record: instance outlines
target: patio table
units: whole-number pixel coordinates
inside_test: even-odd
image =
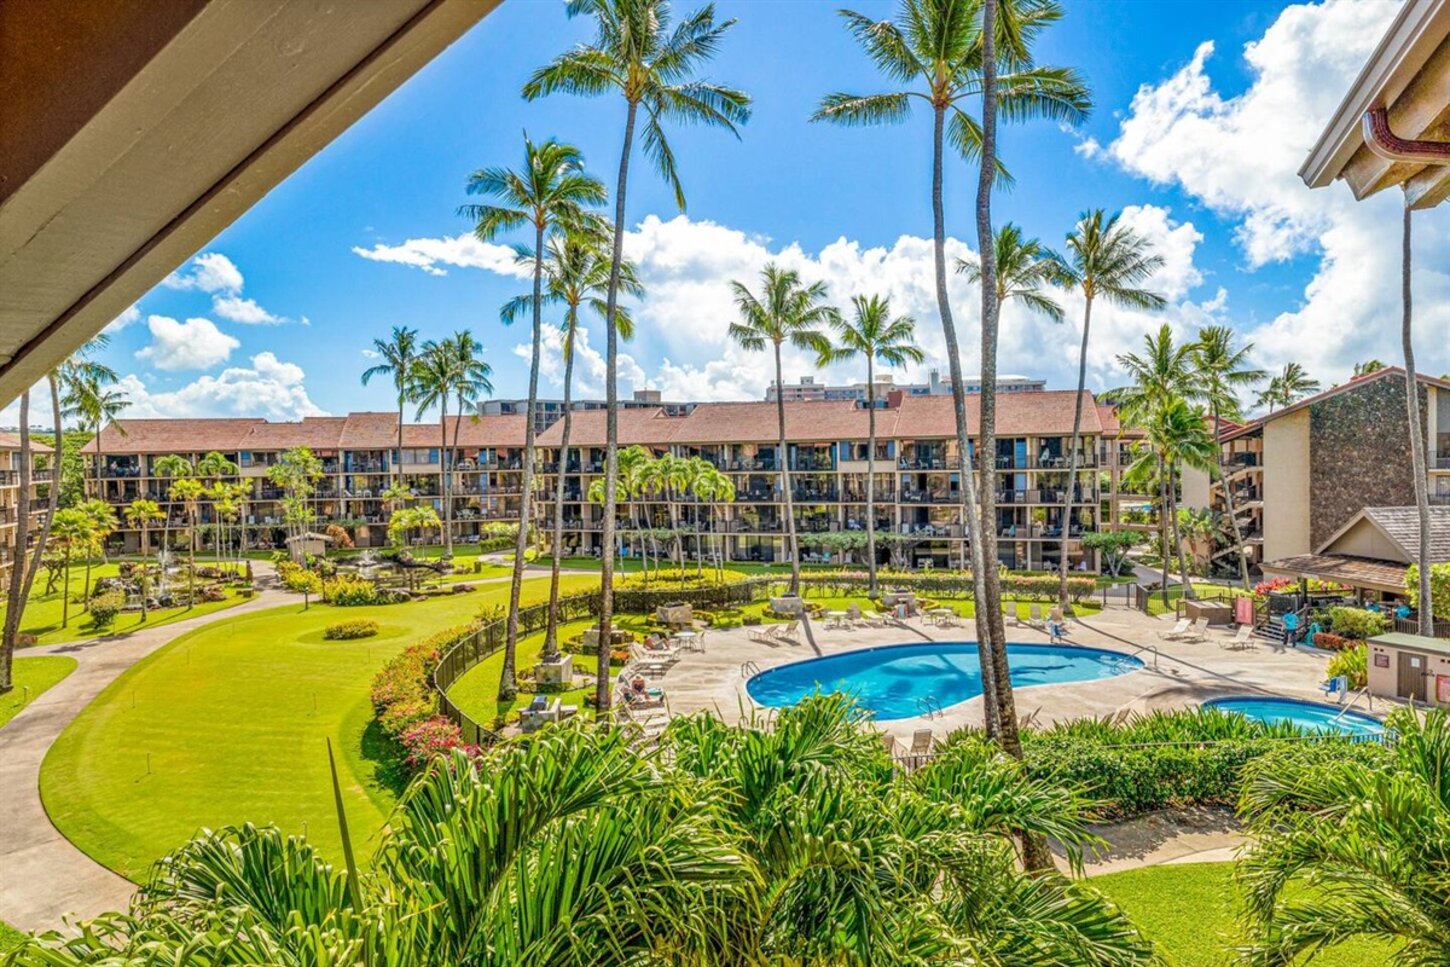
[[[681,646],[691,650],[699,650],[700,638],[699,633],[692,631],[683,631],[672,634],[672,639],[678,642]]]
[[[956,615],[954,611],[950,608],[943,607],[930,610],[929,614],[933,621],[937,626],[941,626],[947,622],[955,619]]]
[[[827,628],[840,628],[844,627],[845,619],[849,616],[847,611],[829,611],[825,613],[828,619]]]

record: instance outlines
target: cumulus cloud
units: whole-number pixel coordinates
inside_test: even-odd
[[[288,321],[283,317],[278,316],[263,308],[253,299],[234,296],[218,296],[213,298],[213,310],[219,316],[227,320],[243,324],[264,325],[277,325]]]
[[[483,269],[497,274],[522,278],[530,277],[529,267],[518,264],[515,251],[511,246],[484,242],[469,232],[450,237],[409,239],[398,245],[376,244],[370,249],[355,245],[351,250],[358,256],[373,261],[398,264],[418,269],[430,275],[445,276],[449,267]]]
[[[181,321],[161,315],[151,315],[147,322],[152,342],[135,353],[136,358],[145,360],[157,369],[167,371],[209,368],[228,359],[233,350],[241,345],[237,339],[221,331],[209,319],[197,317]]]
[[[259,416],[274,420],[295,420],[304,416],[327,415],[325,411],[311,401],[306,389],[304,371],[295,364],[280,360],[270,350],[251,356],[249,367],[229,367],[214,375],[204,375],[174,391],[155,392],[136,374],[128,374],[119,381],[117,388],[132,401],[125,415],[134,418],[165,418]]]
[[[186,265],[166,277],[162,283],[166,287],[177,290],[197,290],[207,293],[237,293],[241,291],[245,280],[235,264],[224,254],[213,252],[205,252],[196,256]]]
[[[1275,368],[1296,360],[1325,382],[1344,379],[1356,361],[1373,356],[1393,358],[1398,346],[1400,197],[1393,189],[1357,203],[1344,185],[1310,191],[1296,175],[1306,154],[1399,8],[1393,0],[1330,0],[1324,4],[1288,6],[1262,36],[1242,49],[1252,80],[1245,91],[1229,97],[1216,90],[1206,68],[1217,52],[1210,41],[1199,46],[1190,61],[1162,82],[1139,89],[1113,143],[1095,153],[1157,185],[1175,185],[1235,225],[1235,238],[1249,270],[1308,254],[1318,262],[1298,306],[1252,328],[1246,336],[1254,342],[1261,362]],[[1450,343],[1441,336],[1450,324],[1450,283],[1440,257],[1450,244],[1450,229],[1441,210],[1415,216],[1415,292],[1422,367],[1435,373],[1450,368]]]
[[[575,360],[573,375],[574,398],[578,399],[587,398],[603,398],[605,394],[607,366],[603,353],[590,345],[590,332],[582,327],[577,334],[574,346]],[[541,335],[540,377],[560,390],[563,386],[565,365],[563,354],[563,330],[547,325]],[[621,351],[616,359],[620,382],[638,389],[649,385],[647,374],[630,354]],[[527,343],[518,343],[512,349],[513,355],[527,363],[531,358],[531,346]]]
[[[124,329],[141,318],[141,313],[138,304],[132,304],[119,315],[104,327],[103,332],[108,335],[112,335]]]

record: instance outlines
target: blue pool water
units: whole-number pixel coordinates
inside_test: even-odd
[[[1203,706],[1212,706],[1224,711],[1239,713],[1252,720],[1271,723],[1287,722],[1308,730],[1319,731],[1331,731],[1354,736],[1378,736],[1384,733],[1384,724],[1371,716],[1354,711],[1344,712],[1337,706],[1284,698],[1264,698],[1248,696],[1239,696],[1204,701]]]
[[[762,705],[776,707],[793,705],[816,691],[850,693],[879,719],[898,719],[922,714],[922,701],[929,700],[946,708],[982,694],[977,642],[939,642],[878,647],[807,660],[769,669],[751,678],[745,687],[753,700]],[[1143,667],[1138,659],[1109,650],[1055,645],[1009,644],[1007,648],[1012,684],[1018,686],[1089,681],[1123,674]]]

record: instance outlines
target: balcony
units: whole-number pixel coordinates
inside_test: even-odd
[[[1437,493],[1428,495],[1429,504],[1433,506],[1450,506],[1450,493]]]
[[[959,494],[941,491],[926,491],[904,490],[901,495],[901,502],[912,504],[950,504],[959,502],[961,498]]]

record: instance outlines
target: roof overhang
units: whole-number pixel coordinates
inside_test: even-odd
[[[0,4],[0,275],[0,405],[16,397],[493,9],[499,0],[351,0],[336,4],[304,0],[177,0],[148,4],[76,0]]]
[[[1286,558],[1262,564],[1261,571],[1271,577],[1314,578],[1352,587],[1389,593],[1403,594],[1405,590],[1404,577],[1407,567],[1399,563],[1336,555],[1309,554]]]
[[[1450,0],[1407,0],[1312,149],[1298,174],[1310,188],[1324,187],[1343,177],[1358,199],[1402,183],[1413,208],[1430,208],[1450,197],[1450,166],[1389,160],[1372,150],[1365,142],[1364,121],[1371,108],[1387,108],[1389,127],[1399,139],[1450,141]]]

